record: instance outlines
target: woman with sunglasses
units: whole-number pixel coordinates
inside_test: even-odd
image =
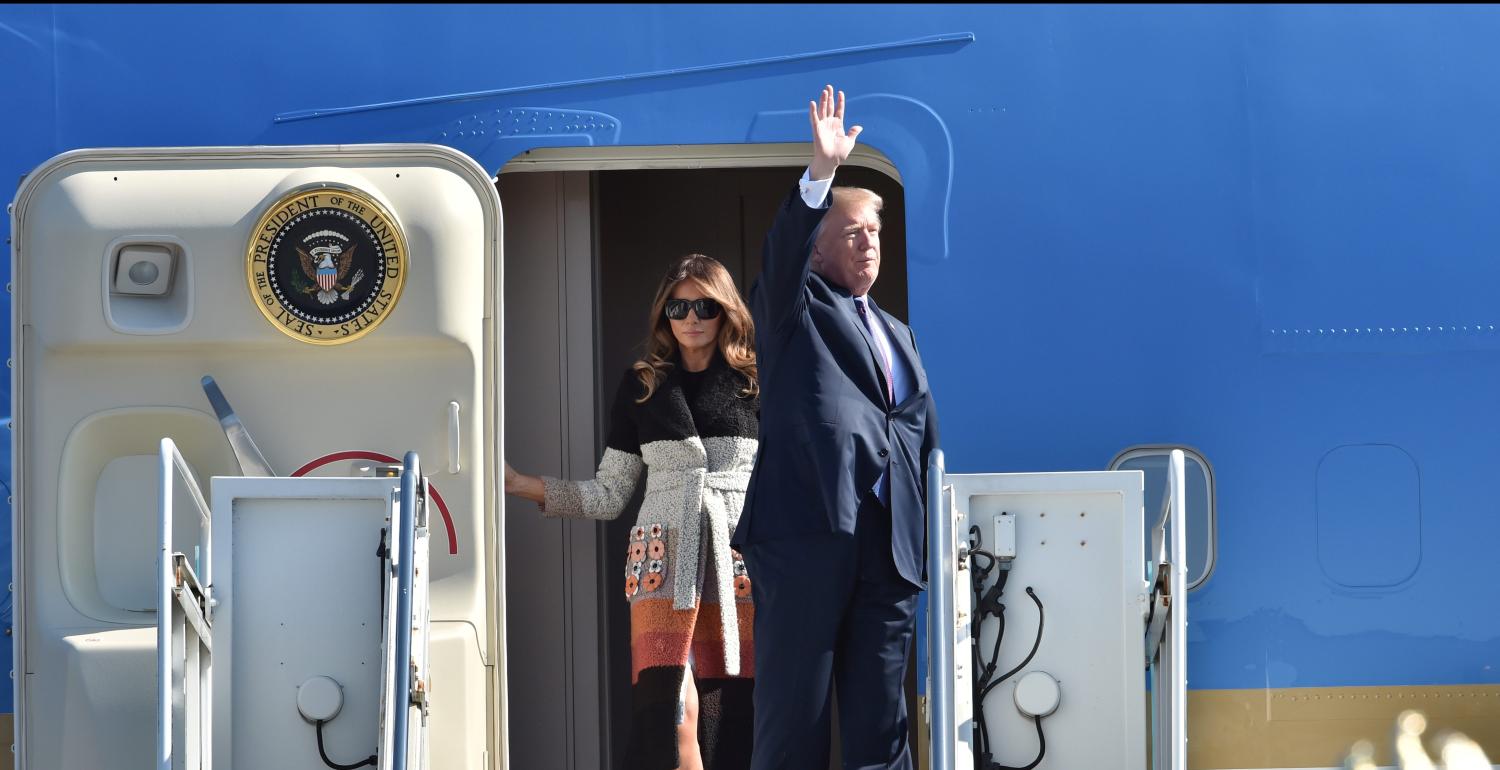
[[[646,494],[627,544],[623,589],[631,610],[633,720],[626,766],[648,770],[675,768],[749,768],[752,732],[753,620],[750,585],[741,556],[729,547],[757,450],[759,404],[753,321],[727,270],[716,260],[696,254],[677,259],[662,280],[654,298],[644,356],[624,374],[613,403],[606,450],[593,480],[565,480],[524,475],[505,465],[505,492],[537,502],[546,516],[612,520],[621,514],[644,470]]]

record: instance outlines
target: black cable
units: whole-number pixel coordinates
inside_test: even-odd
[[[318,749],[321,759],[327,766],[336,770],[353,770],[366,766],[375,766],[377,762],[377,756],[373,754],[361,762],[353,764],[342,764],[332,761],[325,752],[323,737],[323,726],[326,720],[316,720],[315,725]]]
[[[971,588],[975,598],[974,612],[975,620],[971,624],[972,690],[972,697],[978,702],[981,688],[994,673],[1005,628],[1004,605],[998,601],[1009,572],[1009,564],[1003,562],[991,552],[983,549],[981,530],[976,524],[969,527],[969,553]],[[987,723],[981,707],[976,713],[977,732],[975,737],[981,768],[988,763],[990,739]],[[994,647],[987,663],[981,652],[980,640],[983,621],[988,616],[997,617],[999,625]],[[1003,565],[1003,571],[996,587],[986,591],[985,584],[992,572]]]
[[[981,759],[981,768],[989,761],[989,739],[987,723],[982,713],[982,702],[975,710],[976,719],[975,720],[979,728],[977,746],[978,752]]]
[[[380,531],[380,538],[375,555],[377,556],[379,571],[380,608],[380,617],[382,628],[386,609],[386,591],[388,580],[388,571],[386,567],[386,560],[390,554],[387,542],[387,530],[383,526]]]
[[[1004,610],[1001,606],[1001,611],[995,615],[998,625],[994,644],[987,661],[977,661],[975,667],[974,687],[976,699],[982,698],[984,694],[988,692],[988,688],[999,662],[999,654],[1002,644],[1006,627]]]
[[[1038,628],[1032,648],[1022,662],[999,677],[991,680],[998,663],[999,652],[1005,632],[1005,606],[1000,600],[1010,573],[1010,563],[981,548],[981,530],[976,526],[971,526],[969,532],[970,540],[971,588],[976,599],[975,616],[971,631],[974,643],[971,647],[974,664],[975,715],[979,730],[975,738],[980,770],[1034,770],[1045,758],[1046,744],[1040,717],[1032,716],[1038,734],[1038,753],[1031,763],[1020,767],[1003,765],[992,760],[988,728],[984,715],[984,698],[998,686],[1029,665],[1039,650],[1045,624],[1044,604],[1031,586],[1024,589],[1038,607]],[[989,662],[984,661],[979,650],[980,627],[984,619],[993,616],[1000,623]],[[986,591],[984,583],[997,568],[1001,571],[995,584]],[[984,559],[987,563],[981,566],[978,559]]]
[[[976,710],[976,721],[979,729],[976,737],[977,747],[981,754],[987,750],[989,739],[987,725],[981,710]],[[971,670],[977,673],[985,668],[980,651],[980,647],[978,643],[978,623],[976,618],[974,637],[974,642],[970,645],[972,661]],[[973,684],[973,692],[971,697],[977,698],[980,687],[980,679],[976,678]],[[1002,635],[1003,633],[1003,615],[1002,617]]]
[[[978,672],[985,669],[980,646],[981,627],[985,616],[984,608],[979,600],[982,596],[984,584],[997,562],[993,554],[982,549],[982,534],[978,525],[971,525],[969,529],[969,560],[971,584],[970,588],[975,598],[974,620],[971,624],[971,669],[975,674],[971,682],[973,691],[971,697],[977,701],[982,680]],[[976,713],[977,732],[975,736],[977,749],[981,760],[981,767],[987,762],[989,739],[987,724],[981,708]],[[986,563],[980,564],[982,558]]]
[[[1004,635],[1006,623],[1005,616],[1005,605],[999,601],[1010,573],[1008,567],[1001,572],[995,585],[980,599],[979,616],[982,620],[986,616],[994,616],[999,622],[999,628],[993,649],[988,662],[983,668],[981,678],[987,682],[994,672],[999,663],[998,658],[1002,639]],[[976,632],[976,642],[978,637]]]
[[[1038,628],[1033,648],[1023,661],[1015,667],[991,683],[981,691],[980,702],[996,687],[1028,665],[1038,651],[1042,637],[1045,619],[1045,614],[1043,604],[1032,588],[1028,586],[1025,590],[1036,604],[1039,612]]]
[[[975,673],[973,686],[977,720],[980,730],[980,746],[981,756],[986,756],[990,746],[987,722],[983,714],[982,692],[994,673],[999,661],[999,654],[1006,627],[1004,605],[997,603],[995,609],[988,612],[999,622],[992,651],[987,662],[983,661],[979,652],[977,623],[976,622],[975,641],[971,646],[975,661],[972,669]],[[1008,569],[1001,573],[999,582],[1003,584],[1010,574]],[[985,612],[981,610],[977,621],[982,622]]]
[[[996,583],[979,597],[979,609],[981,613],[994,614],[1004,610],[1000,600],[1009,576],[1009,566],[1005,564]]]
[[[1009,577],[1009,564],[1001,562],[988,552],[976,550],[971,553],[992,558],[992,568],[981,571],[976,567],[974,589],[977,599],[975,611],[978,621],[972,625],[972,636],[974,640],[976,683],[979,686],[988,681],[998,663],[999,649],[1003,638],[1005,626],[1005,605],[999,601]],[[994,617],[1001,623],[988,663],[984,663],[978,656],[978,644],[982,622],[987,617]],[[981,593],[983,582],[994,565],[999,565],[1001,569],[1000,575],[995,584]]]
[[[1034,716],[1032,718],[1035,724],[1038,737],[1039,746],[1038,753],[1034,760],[1028,764],[1020,767],[1015,767],[1003,765],[996,763],[989,764],[986,770],[1034,770],[1041,762],[1045,756],[1046,749],[1045,738],[1042,728],[1041,721],[1042,717]]]
[[[999,654],[1006,628],[1006,619],[1003,604],[995,616],[998,622],[998,627],[996,637],[989,660],[983,667],[980,682],[980,688],[989,683],[999,663]]]

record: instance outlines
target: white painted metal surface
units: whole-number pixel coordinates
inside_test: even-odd
[[[1160,516],[1152,531],[1152,551],[1158,571],[1165,564],[1165,586],[1157,588],[1160,594],[1163,587],[1171,601],[1165,605],[1167,616],[1162,640],[1156,655],[1151,661],[1153,716],[1153,763],[1156,770],[1187,770],[1187,739],[1186,622],[1187,618],[1186,563],[1185,460],[1183,451],[1173,449],[1169,459],[1167,491]]]
[[[205,770],[212,767],[212,683],[213,661],[211,625],[214,601],[212,593],[213,575],[212,516],[195,477],[170,437],[160,441],[158,591],[157,618],[157,728],[156,766],[161,770]],[[199,526],[196,567],[176,548],[174,520],[177,514],[174,494],[179,476],[188,494],[191,513]]]
[[[228,477],[239,470],[198,384],[205,372],[217,377],[272,468],[291,469],[333,452],[360,450],[395,455],[407,450],[463,461],[439,483],[451,517],[435,522],[430,567],[433,677],[453,684],[432,689],[433,762],[455,768],[503,767],[503,600],[498,578],[503,527],[498,511],[501,384],[499,374],[500,211],[490,174],[451,149],[417,144],[337,147],[169,148],[76,151],[56,157],[27,176],[13,206],[13,350],[16,732],[16,766],[32,770],[130,770],[159,765],[157,714],[159,568],[156,532],[157,484],[126,483],[122,475],[156,457],[159,439],[169,435],[198,477]],[[262,318],[247,290],[244,254],[257,216],[289,189],[322,182],[358,187],[384,203],[407,231],[411,255],[405,292],[379,330],[350,344],[320,349],[293,341]],[[111,257],[122,242],[170,244],[176,273],[167,297],[110,294]],[[216,621],[213,633],[215,714],[231,688],[221,686],[232,635]],[[287,604],[327,603],[335,593],[303,581],[278,599]],[[274,714],[290,716],[322,769],[290,688]],[[373,590],[376,576],[372,540],[354,545],[367,562],[361,584]],[[214,589],[224,589],[230,554],[220,549]],[[347,712],[327,727],[331,751],[342,739]],[[287,544],[261,532],[273,554]],[[275,745],[283,736],[261,733],[254,740]],[[317,543],[336,554],[343,541]],[[235,736],[215,733],[223,746]]]
[[[221,518],[214,532],[215,551],[219,556],[216,620],[217,663],[214,683],[215,765],[228,768],[276,767],[285,770],[327,770],[318,755],[315,728],[300,717],[296,700],[297,687],[313,676],[329,676],[342,686],[344,703],[338,717],[322,727],[327,753],[333,761],[349,764],[377,753],[382,658],[381,588],[386,572],[376,553],[382,528],[396,518],[398,502],[396,479],[218,477],[213,482],[213,509]]]
[[[1002,673],[1020,665],[1035,647],[1035,656],[975,708],[985,714],[994,761],[1017,768],[1029,764],[1039,751],[1036,723],[1016,710],[1013,693],[1018,681],[1031,671],[1046,671],[1059,682],[1061,693],[1057,710],[1041,720],[1047,748],[1039,770],[1094,767],[1139,770],[1146,766],[1145,682],[1141,666],[1143,640],[1142,613],[1145,588],[1143,573],[1142,475],[1138,472],[1014,474],[948,474],[962,531],[996,532],[996,521],[1004,513],[1015,517],[1016,554],[1001,601],[1006,605],[1005,631],[997,662]],[[992,650],[999,623],[981,622],[977,645],[982,652]],[[1025,591],[1030,586],[1043,606],[1045,621],[1039,647],[1037,641],[1041,612]]]
[[[931,502],[936,585],[952,596],[931,595],[933,768],[940,770],[979,766],[973,751],[977,720],[958,712],[958,705],[974,696],[973,649],[989,657],[998,636],[999,622],[981,617],[970,586],[969,548],[1014,555],[1001,601],[1005,606],[1005,628],[994,670],[1013,673],[972,706],[987,726],[991,762],[1014,767],[1028,766],[1038,757],[1038,723],[1017,705],[1038,714],[1047,747],[1037,770],[1093,767],[1140,770],[1147,767],[1144,611],[1149,587],[1145,578],[1142,474],[1136,471],[1015,474],[943,474],[935,462],[928,480],[942,489]],[[967,645],[974,623],[980,624],[976,643]],[[986,578],[985,587],[996,584],[998,568]]]

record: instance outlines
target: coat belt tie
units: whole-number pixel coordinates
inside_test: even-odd
[[[719,605],[726,673],[731,676],[739,675],[739,624],[732,584],[733,574],[726,494],[731,493],[743,494],[748,487],[750,473],[745,471],[723,471],[709,472],[702,467],[689,470],[648,474],[646,493],[680,490],[684,520],[674,548],[676,571],[673,580],[673,609],[691,609],[697,601],[703,566],[699,561],[705,546],[717,572],[713,597]],[[709,537],[702,538],[705,529]]]

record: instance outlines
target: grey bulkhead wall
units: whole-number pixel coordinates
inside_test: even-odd
[[[521,472],[586,478],[595,468],[595,330],[589,176],[587,172],[501,174],[498,185],[505,214],[504,263],[505,458]],[[599,528],[594,522],[545,519],[528,500],[505,498],[507,646],[509,767],[550,767],[573,770],[607,767],[601,711]]]

